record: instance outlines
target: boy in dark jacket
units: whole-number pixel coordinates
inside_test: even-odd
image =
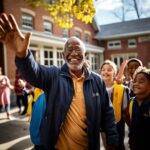
[[[30,40],[30,32],[24,37],[20,31],[14,18],[12,15],[1,14],[2,25],[0,21],[0,29],[2,34],[1,41],[5,41],[6,47],[10,47],[15,51],[16,55],[16,63],[17,67],[26,80],[30,83],[37,87],[41,88],[44,92],[46,96],[46,110],[41,127],[41,142],[46,150],[51,150],[55,149],[62,150],[71,149],[80,150],[84,149],[85,150],[99,150],[100,146],[100,142],[99,135],[100,129],[106,132],[107,145],[108,145],[107,149],[113,150],[116,146],[118,141],[118,135],[116,130],[116,126],[115,122],[113,109],[107,93],[106,88],[100,76],[90,71],[87,67],[85,59],[85,47],[83,43],[79,38],[73,37],[69,38],[65,44],[64,49],[63,55],[66,62],[61,68],[53,67],[48,68],[44,66],[37,64],[28,48]]]
[[[150,147],[150,143],[149,139],[150,135],[150,70],[143,68],[144,69],[137,70],[133,82],[133,89],[135,96],[135,98],[130,102],[129,107],[130,122],[129,125],[130,129],[129,134],[129,143],[131,150],[148,150]]]

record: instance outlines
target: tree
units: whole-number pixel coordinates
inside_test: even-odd
[[[122,21],[125,21],[126,19],[127,12],[128,13],[134,11],[138,19],[140,19],[140,16],[138,6],[137,7],[138,4],[136,0],[121,0],[122,5],[123,6],[117,9],[112,11],[113,14]]]
[[[27,3],[33,7],[42,7],[47,11],[48,11],[50,15],[59,26],[63,28],[71,28],[73,25],[73,18],[75,18],[82,21],[83,22],[87,23],[91,23],[95,13],[95,9],[93,4],[93,0],[25,0]]]

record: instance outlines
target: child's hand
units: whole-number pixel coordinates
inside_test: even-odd
[[[128,62],[128,60],[127,60],[123,61],[123,62],[120,67],[119,70],[119,71],[115,79],[115,81],[119,84],[121,84],[123,82],[124,76],[124,71],[126,66]]]

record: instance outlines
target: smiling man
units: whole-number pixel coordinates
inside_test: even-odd
[[[16,54],[16,59],[15,59],[17,67],[27,81],[36,87],[42,88],[46,96],[46,110],[41,126],[40,137],[41,135],[41,141],[42,149],[40,146],[40,150],[44,149],[45,150],[53,149],[64,150],[99,150],[100,146],[100,140],[99,133],[101,129],[106,132],[108,149],[113,150],[116,146],[118,141],[118,137],[114,118],[114,114],[112,106],[107,94],[105,86],[100,76],[88,70],[85,59],[85,47],[83,43],[79,38],[73,37],[69,38],[65,44],[64,49],[63,55],[66,63],[60,68],[54,66],[48,67],[43,66],[36,63],[31,52],[28,48],[29,48],[30,38],[30,33],[28,33],[24,36],[20,31],[16,22],[13,15],[2,14],[0,21],[0,33],[1,41],[5,42],[6,47],[10,47]]]

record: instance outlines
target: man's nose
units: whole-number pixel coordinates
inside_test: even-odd
[[[77,55],[77,51],[76,50],[72,50],[71,55]]]

